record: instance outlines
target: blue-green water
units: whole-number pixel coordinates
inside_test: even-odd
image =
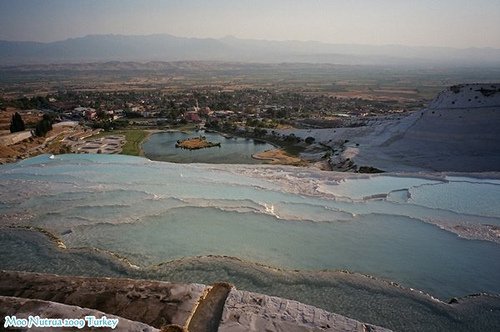
[[[252,158],[252,155],[264,151],[275,148],[268,143],[237,137],[227,138],[215,133],[207,133],[203,132],[190,134],[181,132],[161,132],[152,134],[147,141],[143,143],[142,147],[146,157],[152,160],[165,161],[180,163],[202,163],[233,164],[252,164],[261,163],[263,162]],[[175,147],[177,141],[199,136],[204,135],[208,141],[215,143],[221,143],[221,147],[214,147],[196,150],[188,150]]]
[[[500,243],[480,232],[487,226],[494,233],[500,222],[499,181],[464,177],[425,177],[421,175],[395,176],[387,174],[362,178],[335,173],[266,165],[206,165],[156,162],[141,158],[111,155],[62,155],[51,158],[45,155],[0,167],[0,219],[3,226],[30,226],[46,230],[60,238],[69,249],[70,257],[52,249],[53,244],[44,242],[11,228],[0,228],[0,253],[9,259],[0,263],[0,268],[41,270],[61,273],[81,271],[98,274],[122,274],[120,267],[106,267],[95,260],[104,252],[114,252],[140,268],[135,272],[138,277],[172,278],[185,277],[190,281],[209,282],[226,278],[240,287],[268,292],[267,272],[258,271],[256,278],[253,268],[243,267],[251,262],[287,271],[295,270],[306,271],[312,276],[301,291],[290,283],[290,274],[273,275],[277,295],[295,298],[335,311],[336,307],[328,307],[323,297],[326,285],[335,282],[315,279],[325,271],[347,270],[370,275],[426,292],[441,299],[481,292],[500,295]],[[194,257],[210,255],[235,257],[240,260],[200,264]],[[98,248],[93,254],[75,254],[72,249]],[[173,260],[177,260],[174,273],[157,267],[171,266]],[[471,241],[456,234],[477,238]],[[347,305],[356,314],[355,304]],[[71,269],[72,260],[79,268]],[[380,292],[390,292],[383,286]]]
[[[77,227],[71,234],[63,236],[64,242],[74,247],[93,246],[107,249],[130,258],[136,264],[143,266],[158,264],[169,260],[210,254],[231,256],[280,268],[305,270],[344,269],[378,276],[446,298],[455,295],[464,295],[476,292],[487,292],[500,293],[499,274],[500,251],[498,244],[482,241],[465,240],[431,225],[411,220],[405,217],[388,215],[363,215],[349,222],[316,223],[312,222],[277,220],[271,216],[253,213],[223,212],[213,208],[196,208],[190,207],[173,209],[161,215],[146,218],[142,222],[121,224],[98,224]]]

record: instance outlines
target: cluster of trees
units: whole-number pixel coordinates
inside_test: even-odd
[[[269,128],[277,128],[278,124],[276,121],[272,120],[267,120],[263,121],[256,119],[247,119],[246,122],[246,126],[252,127]]]
[[[54,121],[54,117],[48,114],[44,114],[41,120],[37,122],[33,134],[38,137],[44,137],[52,129],[52,125]],[[26,130],[26,126],[20,114],[17,111],[11,118],[10,128],[10,132],[13,133],[22,131]]]
[[[233,132],[237,130],[237,126],[233,122],[229,120],[225,121],[214,120],[212,121],[208,121],[205,126],[210,129],[227,132]]]
[[[3,103],[6,107],[7,106],[13,107],[24,110],[29,109],[41,109],[50,108],[50,104],[47,97],[39,96],[38,96],[30,98],[24,97],[17,99],[8,101],[4,100]]]
[[[129,121],[125,120],[117,120],[103,119],[105,120],[94,121],[91,125],[93,129],[95,129],[100,128],[106,130],[104,131],[109,131],[117,129],[121,129],[127,127]]]
[[[267,134],[267,130],[262,128],[254,128],[253,133],[255,137],[259,138],[263,137]]]

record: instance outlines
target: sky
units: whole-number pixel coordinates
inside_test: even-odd
[[[487,47],[500,48],[500,0],[266,0],[84,0],[0,0],[0,40],[36,41],[47,42],[96,34],[144,35],[166,33],[182,37],[219,38],[230,35],[241,38],[275,40],[312,40],[330,43],[383,45],[394,44],[414,46],[441,46],[462,48],[477,47]]]

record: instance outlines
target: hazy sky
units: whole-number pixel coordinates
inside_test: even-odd
[[[52,41],[92,34],[144,34],[167,33],[178,36],[219,38],[228,35],[244,38],[283,40],[312,40],[335,43],[419,45],[423,46],[488,47],[500,48],[500,0],[276,0],[82,0],[0,0],[0,40]]]

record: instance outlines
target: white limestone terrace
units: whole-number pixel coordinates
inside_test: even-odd
[[[5,327],[5,316],[14,316],[21,319],[37,316],[50,319],[66,318],[83,319],[87,316],[98,318],[119,319],[115,328],[89,328],[88,323],[84,330],[115,331],[188,331],[192,332],[239,331],[288,331],[292,332],[313,331],[386,331],[390,330],[361,322],[298,302],[244,291],[237,290],[229,284],[218,284],[211,286],[196,284],[175,284],[166,282],[109,278],[91,278],[20,272],[0,271],[0,306],[1,326]],[[15,330],[40,331],[45,329],[36,327]],[[75,331],[79,328],[54,328],[59,331]]]
[[[366,126],[354,128],[333,128],[313,130],[281,130],[282,134],[294,134],[302,138],[310,136],[336,150],[338,155],[333,158],[332,163],[339,163],[348,159],[353,161],[357,166],[372,166],[385,171],[446,171],[469,172],[500,171],[500,84],[465,84],[451,87],[441,93],[431,102],[427,108],[403,117],[379,118],[368,121]]]
[[[41,332],[50,330],[52,327],[46,325],[57,326],[65,318],[75,320],[71,322],[62,322],[65,327],[53,327],[52,330],[63,331],[73,331],[82,329],[86,331],[95,331],[112,330],[118,332],[156,332],[160,330],[143,323],[104,313],[100,311],[61,303],[34,299],[28,299],[16,297],[0,296],[0,312],[2,317],[16,317],[16,319],[25,319],[29,322],[29,317],[32,316],[31,326],[14,328],[12,325],[5,326],[6,322],[2,322],[1,326],[7,330],[11,329],[18,331]],[[104,324],[109,324],[110,327],[106,328]],[[94,316],[97,320],[92,320]],[[117,324],[115,327],[111,324]]]
[[[220,326],[218,332],[236,332],[265,331],[274,332],[283,331],[294,332],[319,331],[390,331],[384,328],[359,322],[358,321],[295,301],[259,294],[243,291],[232,290],[226,300]]]

